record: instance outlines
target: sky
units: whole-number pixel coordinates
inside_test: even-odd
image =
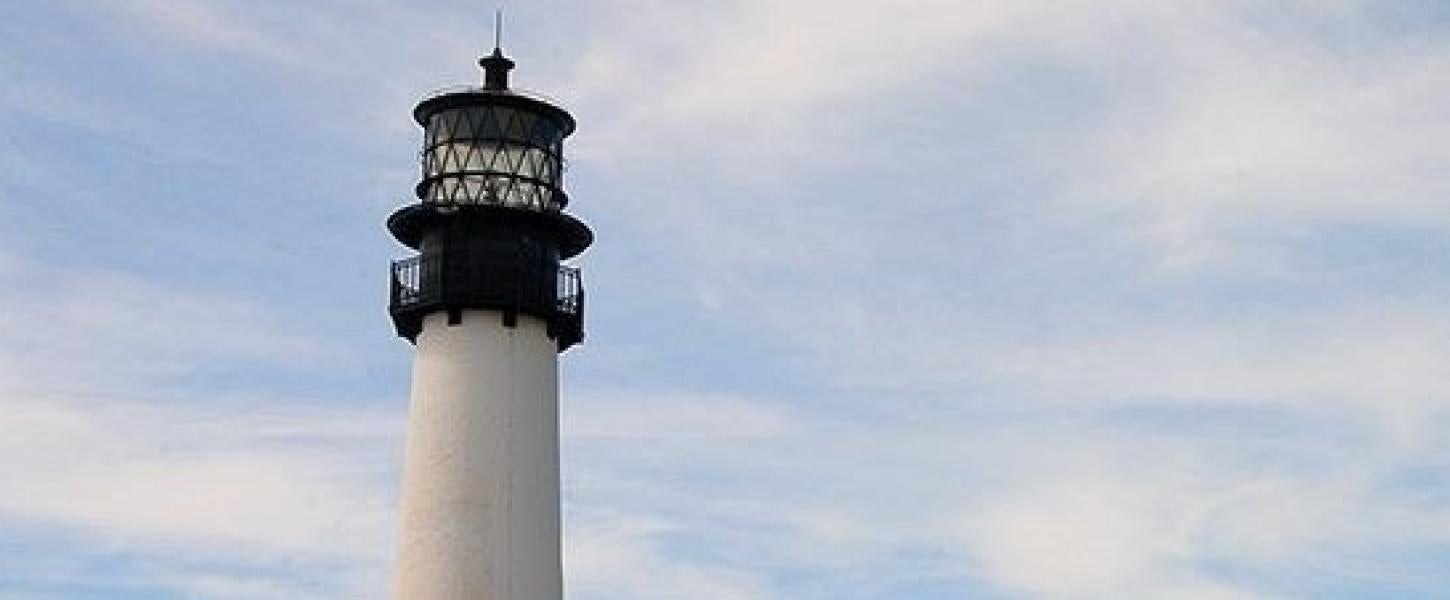
[[[568,144],[571,209],[595,228],[598,243],[579,259],[589,291],[586,343],[561,357],[566,580],[570,600],[736,600],[1034,598],[1435,598],[1450,584],[1450,4],[1435,1],[1273,0],[768,1],[542,1],[504,5],[515,84],[557,97],[581,124]],[[421,137],[409,110],[430,89],[478,80],[475,58],[491,47],[492,7],[473,2],[136,0],[0,3],[0,479],[0,599],[380,599],[388,596],[411,351],[386,319],[387,261],[407,254],[382,228],[387,213],[410,200]]]

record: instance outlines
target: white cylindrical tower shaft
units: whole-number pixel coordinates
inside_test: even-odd
[[[457,324],[449,324],[445,311],[428,315],[417,338],[402,493],[402,521],[394,598],[401,600],[559,600],[561,595],[558,411],[558,347],[542,319],[520,314],[514,327],[505,326],[500,311],[466,310]]]

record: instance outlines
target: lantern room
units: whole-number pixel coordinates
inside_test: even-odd
[[[563,141],[575,128],[574,120],[566,111],[543,99],[508,89],[507,74],[514,63],[497,52],[479,61],[485,72],[484,86],[445,90],[424,100],[416,108],[413,115],[425,131],[421,162],[421,178],[415,191],[422,202],[443,205],[485,205],[555,213],[566,207],[567,197],[562,189]]]

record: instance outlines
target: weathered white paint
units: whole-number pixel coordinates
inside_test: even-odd
[[[560,545],[557,352],[541,320],[520,314],[516,328],[503,327],[499,312],[466,310],[461,324],[448,326],[445,313],[429,314],[417,339],[407,441],[395,597],[399,600],[558,600],[562,596]]]

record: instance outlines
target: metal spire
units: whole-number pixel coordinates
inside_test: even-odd
[[[502,21],[502,9],[497,7],[495,15],[495,36],[494,43],[495,52],[499,51],[501,47]]]

